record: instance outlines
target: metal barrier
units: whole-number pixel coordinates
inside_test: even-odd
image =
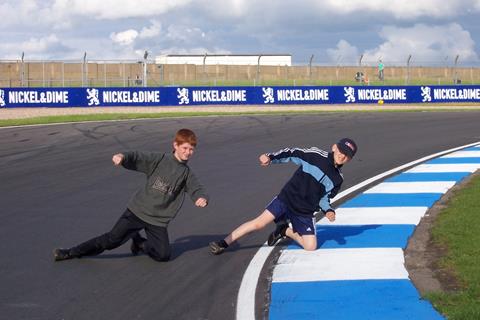
[[[346,66],[312,65],[311,60],[307,65],[284,66],[242,65],[196,65],[190,64],[174,65],[170,64],[159,65],[145,59],[141,61],[26,61],[0,61],[0,87],[134,87],[157,86],[266,86],[285,85],[289,86],[324,85],[447,85],[456,84],[480,84],[480,68],[454,65],[415,66],[408,60],[405,66],[382,62],[382,77],[376,64],[360,62],[359,66]]]

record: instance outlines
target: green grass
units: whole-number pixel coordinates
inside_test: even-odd
[[[472,109],[462,108],[462,105],[467,106],[477,105],[465,103],[463,104],[452,106],[448,104],[439,104],[437,110],[425,108],[415,109],[407,110],[409,109],[398,109],[358,110],[341,110],[334,108],[330,110],[294,110],[290,111],[284,110],[277,110],[260,111],[253,109],[250,111],[234,112],[230,111],[226,112],[216,111],[198,111],[146,113],[105,113],[70,115],[46,116],[17,119],[8,119],[0,120],[0,127],[29,125],[46,124],[73,122],[100,121],[139,119],[153,119],[179,117],[212,116],[231,116],[254,115],[274,115],[297,114],[313,114],[337,112],[416,112],[427,111],[431,112],[451,110],[458,111],[470,111]],[[423,106],[420,104],[414,106]]]
[[[455,193],[449,202],[448,207],[441,212],[438,217],[432,232],[433,241],[438,245],[447,249],[447,255],[442,258],[440,262],[441,268],[456,276],[462,289],[455,292],[430,293],[425,296],[430,300],[434,306],[438,310],[449,319],[463,319],[467,320],[480,319],[480,234],[479,230],[480,222],[480,176],[476,176],[460,191]]]
[[[121,120],[138,119],[156,119],[161,118],[184,117],[207,116],[234,116],[243,115],[266,114],[277,115],[291,113],[318,113],[323,111],[299,111],[295,112],[283,111],[272,111],[262,112],[258,111],[244,112],[206,112],[173,112],[151,113],[117,113],[95,114],[72,115],[50,116],[35,117],[29,118],[0,120],[0,127],[11,126],[60,123],[69,122],[101,121]]]

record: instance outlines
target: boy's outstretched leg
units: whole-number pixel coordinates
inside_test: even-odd
[[[79,258],[85,256],[94,256],[99,254],[106,250],[110,250],[118,247],[127,241],[143,227],[143,222],[127,209],[114,226],[111,231],[97,237],[91,239],[71,248],[66,249],[58,248],[53,251],[54,259],[56,261],[61,261],[74,258]]]
[[[270,211],[266,210],[256,218],[246,222],[238,227],[229,234],[225,239],[218,241],[210,242],[209,246],[211,253],[217,255],[223,253],[226,248],[234,242],[242,237],[247,234],[264,228],[265,226],[274,221],[275,217]]]

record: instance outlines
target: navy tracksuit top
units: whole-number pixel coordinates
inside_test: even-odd
[[[334,211],[330,204],[330,199],[336,195],[340,188],[343,181],[343,176],[339,168],[334,165],[333,153],[327,152],[314,147],[305,149],[297,148],[286,148],[274,153],[267,153],[272,163],[283,163],[292,162],[300,166],[295,172],[291,178],[285,185],[277,197],[288,206],[294,213],[304,216],[313,216],[315,212],[321,210],[325,213],[329,211]]]

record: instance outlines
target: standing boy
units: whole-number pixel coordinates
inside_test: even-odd
[[[87,241],[69,249],[54,249],[54,260],[58,261],[86,256],[98,255],[105,250],[111,250],[120,246],[132,238],[131,252],[136,255],[141,252],[148,254],[152,259],[159,261],[168,261],[170,257],[170,247],[167,229],[169,223],[176,215],[182,206],[185,191],[189,195],[197,207],[205,207],[208,202],[208,195],[186,163],[192,156],[198,140],[190,129],[181,129],[176,133],[173,143],[173,153],[145,153],[135,151],[115,154],[112,159],[114,165],[146,174],[146,183],[134,195],[129,202],[125,211],[111,231]],[[144,228],[147,238],[140,237],[138,232]]]
[[[352,159],[358,149],[354,141],[348,138],[343,138],[337,143],[333,145],[330,153],[314,147],[306,149],[292,148],[287,148],[274,153],[262,154],[259,158],[261,166],[266,166],[272,163],[281,163],[292,162],[300,166],[289,181],[285,185],[277,197],[273,199],[263,212],[258,217],[243,224],[238,227],[222,240],[209,243],[211,253],[220,254],[232,243],[250,232],[262,229],[274,220],[277,224],[275,231],[270,234],[267,242],[271,247],[286,236],[294,240],[306,250],[311,251],[317,249],[317,244],[314,213],[321,209],[332,223],[335,219],[335,212],[330,205],[330,199],[336,195],[343,181],[343,177],[340,170],[343,165]],[[293,226],[291,227],[287,224],[288,219]]]

